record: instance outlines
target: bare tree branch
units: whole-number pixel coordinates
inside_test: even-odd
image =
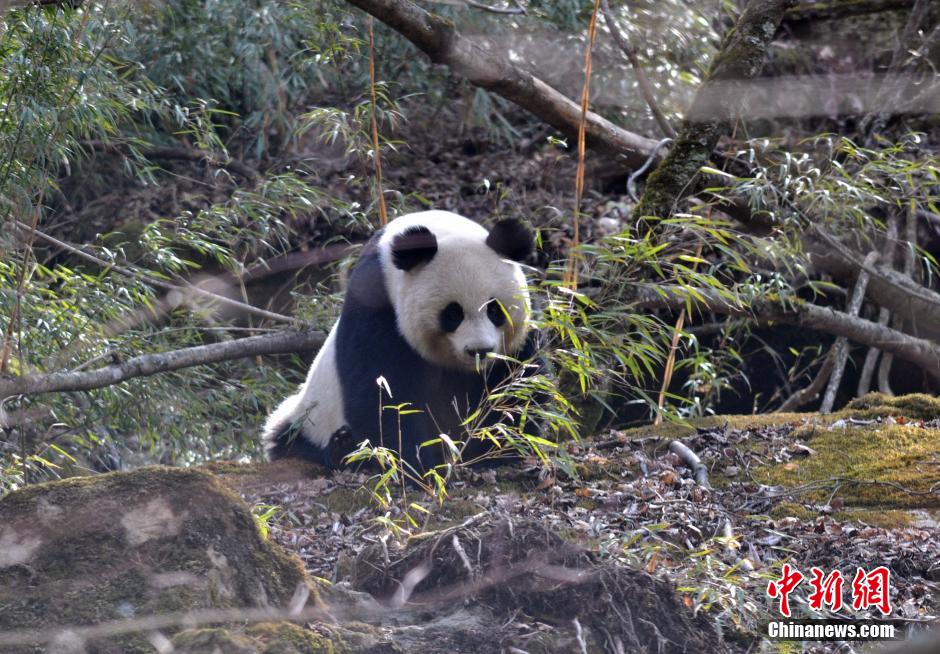
[[[839,386],[841,382],[849,352],[849,342],[847,337],[841,335],[835,343],[833,352],[834,366],[823,399],[819,412],[826,415],[832,411]],[[858,277],[849,302],[848,315],[857,317],[861,309],[869,279],[869,275],[865,270],[873,265],[879,255],[878,251],[873,251],[866,256],[863,265],[863,269]]]
[[[579,105],[530,73],[461,36],[452,22],[426,11],[409,0],[349,0],[350,4],[363,9],[403,35],[428,56],[433,63],[443,64],[475,85],[495,93],[525,109],[572,138],[576,138],[581,113]],[[593,149],[618,158],[631,168],[640,167],[656,146],[656,141],[625,130],[595,113],[587,113],[586,144]]]
[[[14,220],[13,226],[24,231],[34,231],[35,236],[45,241],[107,270],[113,270],[122,275],[142,280],[151,285],[168,291],[182,293],[181,298],[190,293],[198,295],[227,306],[281,323],[296,324],[296,320],[292,317],[262,309],[218,294],[192,284],[179,285],[168,282],[143,271],[138,271],[105,261],[79,247],[55,238],[40,231],[34,230],[29,226]]]
[[[916,323],[918,335],[935,339],[940,337],[940,294],[915,282],[908,276],[885,265],[876,265],[864,268],[869,275],[868,297],[874,302],[906,322]],[[847,285],[853,283],[863,268],[863,262],[851,254],[842,243],[822,242],[813,247],[810,259],[815,268],[831,275],[841,283]]]
[[[89,371],[73,372],[61,372],[0,378],[0,399],[18,395],[30,395],[53,392],[89,390],[113,385],[133,378],[151,376],[159,373],[253,356],[291,353],[319,348],[324,342],[326,335],[318,331],[284,331],[206,345],[196,346],[168,352],[137,356],[120,363]]]
[[[702,301],[698,305],[699,309],[725,315],[749,316],[763,322],[779,322],[838,336],[844,336],[857,343],[875,347],[916,365],[935,377],[940,378],[940,344],[910,335],[877,323],[826,307],[822,307],[796,299],[786,304],[763,301],[754,302],[748,306],[730,301],[712,289],[695,288],[695,297],[701,297]],[[685,307],[690,296],[689,291],[679,285],[660,285],[635,288],[632,299],[636,308],[666,308],[677,311]]]

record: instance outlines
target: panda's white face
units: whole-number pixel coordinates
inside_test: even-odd
[[[401,334],[424,359],[446,368],[472,370],[487,364],[487,353],[514,355],[524,344],[528,328],[529,300],[525,278],[520,266],[487,244],[488,232],[472,221],[449,212],[433,211],[402,217],[390,223],[380,242],[383,270]]]

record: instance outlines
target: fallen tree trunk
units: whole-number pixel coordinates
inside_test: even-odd
[[[535,76],[461,35],[453,23],[425,10],[408,0],[348,0],[351,4],[363,9],[403,35],[429,57],[433,63],[443,64],[475,85],[492,92],[516,104],[570,137],[576,139],[581,113],[579,105]],[[588,112],[586,119],[586,145],[625,163],[628,168],[638,168],[653,153],[657,141],[625,130],[595,113]]]

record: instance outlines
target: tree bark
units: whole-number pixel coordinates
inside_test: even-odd
[[[523,108],[573,139],[577,137],[581,111],[579,105],[528,72],[460,35],[452,22],[429,12],[407,0],[348,0],[352,4],[371,14],[407,38],[435,63],[443,64],[475,85],[499,95]],[[586,145],[597,151],[613,156],[632,169],[641,166],[655,149],[656,141],[623,129],[594,113],[588,112],[586,128]]]
[[[767,48],[782,20],[785,11],[795,0],[750,0],[733,29],[727,34],[703,84],[698,90],[671,150],[649,177],[641,200],[633,212],[634,220],[649,217],[667,218],[683,199],[697,193],[702,185],[701,167],[707,164],[721,136],[729,131],[736,107],[732,100],[736,94],[728,92],[728,81],[754,78],[762,68]],[[716,86],[713,82],[725,82]]]
[[[53,373],[0,378],[0,400],[14,395],[30,395],[52,392],[91,390],[116,384],[133,378],[150,376],[161,373],[199,365],[204,365],[259,355],[292,353],[319,348],[327,337],[324,333],[316,331],[287,331],[192,347],[163,353],[141,355],[120,363],[89,371]]]

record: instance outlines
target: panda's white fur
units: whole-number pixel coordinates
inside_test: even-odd
[[[388,416],[379,416],[376,378],[379,374],[391,382],[392,403],[406,402],[427,413],[428,422],[418,415],[396,425],[406,433],[405,448],[435,436],[442,423],[454,426],[461,422],[443,415],[451,404],[471,411],[494,363],[480,355],[490,352],[515,356],[528,344],[530,308],[525,276],[519,263],[496,251],[489,231],[471,220],[447,211],[427,211],[402,216],[392,221],[367,244],[351,274],[343,311],[317,356],[300,391],[284,400],[264,423],[263,440],[270,457],[301,456],[335,467],[351,443],[379,438]],[[463,318],[453,332],[442,329],[442,311],[453,302],[462,308]],[[431,232],[436,249],[429,255],[423,254],[421,237]],[[488,313],[495,298],[505,319],[494,321]],[[343,451],[330,452],[339,440],[344,440]],[[416,263],[399,259],[417,255]],[[409,239],[418,241],[412,250],[408,250]],[[410,460],[417,460],[410,451],[404,454]]]
[[[267,418],[262,435],[266,449],[270,450],[275,445],[279,429],[288,424],[301,424],[301,435],[309,441],[319,447],[326,447],[330,437],[345,425],[341,388],[338,382],[338,374],[335,351],[335,345],[338,321],[322,345],[309,370],[305,382],[298,392],[286,398]]]

